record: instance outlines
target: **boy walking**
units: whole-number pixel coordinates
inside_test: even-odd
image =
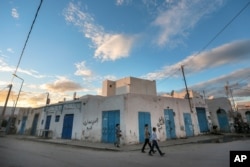
[[[149,139],[150,141],[150,133],[148,129],[148,124],[145,124],[144,134],[144,138],[145,138],[144,144],[141,150],[142,153],[145,153],[144,148],[145,150],[146,145],[148,144],[150,149],[151,149],[151,145]]]
[[[151,138],[152,144],[152,146],[149,152],[149,155],[152,156],[153,155],[152,152],[154,152],[154,147],[156,147],[156,148],[161,156],[162,156],[166,153],[162,153],[162,152],[159,147],[158,144],[159,139],[157,138],[156,129],[157,128],[153,127],[153,130]]]
[[[120,139],[121,135],[120,124],[116,124],[115,131],[115,141],[114,145],[117,147],[120,147]]]

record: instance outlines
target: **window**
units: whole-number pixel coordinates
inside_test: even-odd
[[[60,118],[60,115],[57,115],[55,118],[55,122],[59,122]]]

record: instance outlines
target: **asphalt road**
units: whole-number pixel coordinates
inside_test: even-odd
[[[154,167],[158,166],[175,167],[229,167],[229,150],[250,150],[250,140],[236,141],[224,143],[211,143],[189,144],[166,147],[161,148],[162,151],[166,153],[164,157],[162,157],[157,153],[150,157],[147,153],[142,153],[137,151],[123,152],[101,151],[59,145],[23,140],[5,137],[0,137],[0,167],[73,167],[126,167]]]

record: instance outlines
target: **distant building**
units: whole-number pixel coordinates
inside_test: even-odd
[[[241,115],[242,121],[249,124],[250,126],[250,103],[246,103],[242,102],[243,103],[238,103],[237,106],[237,110],[240,115]]]
[[[206,101],[211,115],[212,121],[213,126],[216,126],[220,132],[234,132],[234,116],[235,114],[232,108],[230,101],[226,98],[222,97],[223,98],[207,99]]]

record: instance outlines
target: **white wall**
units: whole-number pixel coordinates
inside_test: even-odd
[[[120,95],[116,96],[105,97],[97,96],[89,96],[81,101],[84,103],[83,109],[82,135],[82,139],[94,142],[100,142],[102,137],[102,111],[119,110],[120,112],[120,126],[123,133],[125,124],[122,118],[124,117],[123,111],[124,105],[124,99],[123,95]]]
[[[184,122],[183,113],[190,113],[188,102],[186,99],[177,99],[166,97],[154,96],[150,96],[133,94],[129,94],[125,96],[127,100],[126,99],[126,104],[124,122],[126,122],[126,143],[138,143],[139,140],[138,113],[140,111],[150,112],[151,116],[151,126],[154,127],[160,128],[160,131],[157,132],[159,139],[163,141],[166,140],[166,131],[165,124],[163,124],[158,127],[159,121],[160,118],[164,118],[164,109],[172,109],[175,113],[174,119],[175,121],[175,127],[177,139],[183,137],[186,135],[184,127]],[[191,113],[193,124],[197,124],[197,119],[195,113]],[[199,134],[198,125],[194,126],[194,131],[195,135]]]
[[[178,139],[186,136],[183,113],[190,113],[194,130],[194,135],[200,134],[197,116],[195,110],[191,113],[190,111],[189,104],[187,99],[180,99],[169,97],[128,93],[130,94],[126,94],[106,97],[102,96],[94,96],[88,95],[80,98],[79,100],[50,105],[45,108],[45,113],[42,108],[40,109],[41,115],[38,124],[38,129],[44,129],[46,122],[46,116],[51,115],[50,131],[52,129],[54,138],[61,138],[64,118],[65,114],[74,114],[74,119],[72,133],[72,139],[83,140],[94,142],[101,142],[102,136],[102,111],[120,110],[120,125],[122,132],[122,138],[121,143],[126,144],[139,143],[139,135],[138,112],[142,111],[145,112],[150,112],[151,118],[151,127],[156,127],[161,130],[157,131],[159,139],[163,141],[167,139],[166,133],[164,109],[173,109],[175,116],[174,115],[176,135]],[[60,114],[60,120],[55,123],[55,117]],[[158,120],[164,119],[163,123]],[[44,120],[42,124],[40,123]]]
[[[66,114],[72,114],[74,115],[73,122],[72,135],[72,139],[80,139],[81,137],[81,126],[82,118],[81,101],[71,101],[67,102],[58,104],[50,105],[46,107],[45,106],[45,111],[43,117],[43,124],[39,127],[42,129],[46,128],[45,127],[46,121],[47,116],[51,116],[51,120],[49,130],[52,130],[53,132],[53,138],[61,138],[62,136],[62,130],[63,126],[64,118]],[[60,118],[58,122],[55,121],[56,116],[60,116]]]
[[[120,112],[120,125],[122,132],[123,137],[122,138],[121,143],[129,144],[138,143],[139,141],[139,134],[138,113],[139,111],[150,112],[151,116],[151,127],[155,126],[161,130],[157,132],[159,139],[163,141],[166,140],[166,131],[165,124],[162,124],[158,127],[157,124],[159,124],[159,118],[164,118],[164,109],[172,109],[175,113],[175,126],[176,134],[177,138],[181,138],[186,136],[183,114],[184,113],[191,113],[191,114],[192,121],[194,129],[194,135],[200,134],[199,129],[196,112],[190,112],[189,104],[187,99],[177,99],[169,97],[154,96],[134,94],[129,94],[106,97],[90,96],[84,98],[86,99],[81,99],[83,104],[82,109],[83,113],[82,114],[83,119],[82,128],[82,140],[86,140],[94,142],[100,142],[102,135],[102,111],[119,110]]]

